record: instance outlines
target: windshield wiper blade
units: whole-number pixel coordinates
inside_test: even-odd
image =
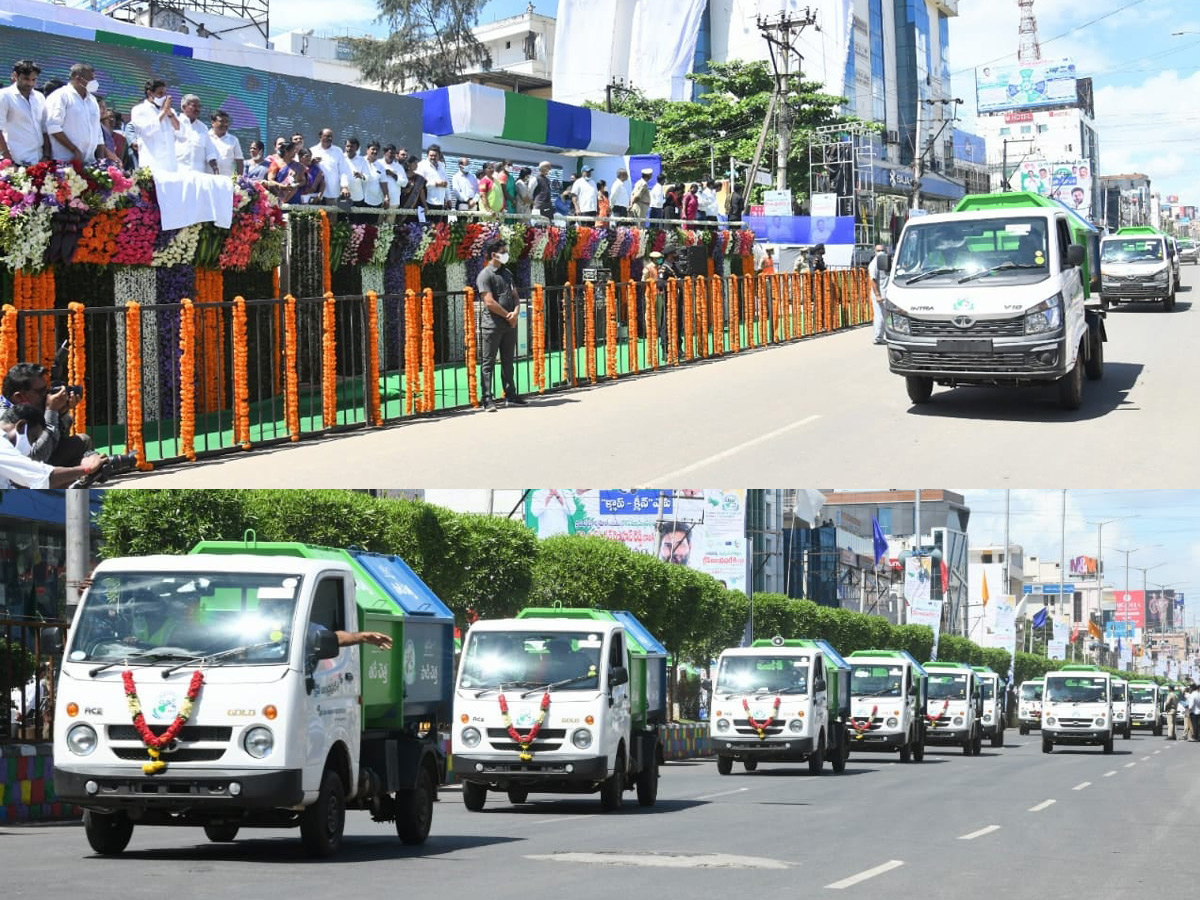
[[[1034,263],[1020,263],[1007,262],[973,273],[957,280],[961,284],[1000,271],[1019,269],[1040,269],[1044,267]]]
[[[234,656],[247,653],[253,650],[261,649],[275,645],[279,645],[281,641],[275,640],[237,647],[213,654],[188,657],[177,665],[163,669],[162,676],[165,679],[176,670],[194,664],[210,664],[217,661]],[[169,656],[178,656],[176,653]]]
[[[944,267],[925,271],[907,280],[903,283],[907,286],[929,278],[953,273],[963,271],[962,267]]]
[[[101,672],[118,665],[129,662],[132,657],[135,665],[147,665],[151,662],[156,660],[169,658],[179,655],[172,653],[165,653],[150,651],[136,651],[132,653],[89,670],[89,677],[94,677]]]
[[[806,694],[808,691],[804,688],[794,686],[781,689],[776,693],[781,694],[791,694],[793,693]]]
[[[597,676],[593,674],[586,673],[577,676],[548,684],[535,686],[529,690],[522,693],[520,697],[524,698],[540,690],[549,691],[568,685],[575,682],[592,678]]]

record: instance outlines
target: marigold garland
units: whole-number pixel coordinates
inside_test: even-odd
[[[672,277],[667,280],[666,287],[667,292],[665,307],[665,314],[667,318],[667,365],[676,367],[679,363],[678,300],[678,284],[677,279]]]
[[[290,292],[285,298],[284,317],[284,339],[286,351],[284,379],[286,387],[285,413],[289,435],[292,442],[299,442],[300,436],[298,354],[297,300]]]
[[[0,370],[6,372],[19,361],[18,356],[17,327],[18,315],[17,308],[6,303],[3,307],[3,314],[0,320]]]
[[[539,714],[532,728],[526,735],[522,735],[515,729],[510,716],[506,697],[502,692],[499,696],[499,704],[502,715],[502,720],[510,738],[521,747],[519,758],[523,761],[530,761],[533,757],[530,749],[547,718],[551,699],[548,689],[544,694],[540,703]]]
[[[206,307],[198,310],[203,336],[198,356],[202,361],[202,379],[204,386],[203,412],[212,412],[224,407],[225,383],[223,310],[215,304],[223,303],[224,296],[223,273],[220,269],[196,268],[195,273],[195,302]]]
[[[584,334],[586,354],[586,371],[589,382],[594,385],[597,381],[596,338],[595,298],[595,289],[593,281],[585,284],[585,311]]]
[[[182,453],[190,462],[196,459],[195,445],[195,390],[196,368],[196,345],[193,301],[185,297],[182,302],[179,345],[181,351],[180,364],[180,440]]]
[[[573,285],[577,283],[577,265],[576,260],[572,259],[567,262],[567,270],[566,281],[568,285]]]
[[[741,327],[740,304],[738,281],[737,276],[729,275],[728,280],[729,310],[729,334],[730,352],[739,353],[741,349]]]
[[[656,371],[659,367],[659,345],[658,334],[659,326],[657,312],[657,283],[653,281],[645,282],[645,304],[647,321],[646,349],[648,361],[652,370]]]
[[[72,264],[86,264],[109,265],[116,253],[123,223],[123,211],[115,210],[97,212],[92,216],[84,227],[72,258]]]
[[[143,428],[142,391],[141,326],[141,311],[139,303],[132,301],[127,304],[125,316],[126,324],[125,378],[126,402],[126,452],[135,453],[139,459],[138,468],[151,468],[145,461],[145,446]]]
[[[848,721],[848,723],[854,731],[856,740],[862,740],[865,733],[869,731],[873,719],[878,709],[878,704],[872,706],[870,714],[861,722],[852,717]]]
[[[683,280],[683,316],[684,338],[684,361],[691,361],[694,357],[694,322],[695,310],[693,292],[693,279],[686,275]]]
[[[758,333],[759,319],[754,288],[754,275],[745,275],[742,279],[744,300],[745,304],[744,311],[747,330],[747,345],[753,349],[759,346]]]
[[[464,290],[464,323],[465,349],[464,353],[467,376],[468,396],[470,405],[474,408],[479,407],[478,388],[476,326],[475,293],[473,288],[467,286]]]
[[[13,295],[14,305],[18,310],[31,311],[50,310],[54,308],[56,291],[53,268],[47,267],[35,273],[24,269],[16,269],[13,273]],[[26,356],[48,368],[52,367],[56,350],[54,323],[52,317],[34,316],[24,316]]]
[[[370,290],[365,296],[367,307],[367,337],[369,345],[368,356],[368,383],[367,387],[368,417],[368,424],[379,425],[383,424],[382,405],[380,382],[379,325],[378,294]]]
[[[614,282],[608,280],[605,291],[605,315],[606,319],[605,346],[606,376],[611,379],[616,379],[619,373],[617,364],[618,348],[618,327],[617,323],[618,315],[616,289]]]
[[[242,296],[235,296],[234,301],[232,324],[233,383],[233,411],[234,421],[233,440],[246,450],[251,448],[250,435],[249,387],[248,378],[248,344],[246,302]]]
[[[326,292],[322,308],[322,370],[321,374],[322,386],[322,423],[324,428],[331,428],[337,425],[337,347],[336,300],[332,292]]]
[[[432,288],[425,287],[422,294],[422,337],[421,350],[423,387],[422,392],[423,408],[425,412],[434,412],[436,408],[436,375],[434,329],[434,305]]]
[[[134,726],[149,754],[152,761],[143,765],[143,772],[148,775],[156,774],[166,769],[167,763],[160,758],[161,751],[176,739],[191,716],[201,688],[204,682],[203,671],[198,669],[192,675],[186,695],[172,724],[161,735],[155,735],[147,725],[141,707],[132,671],[126,670],[122,672],[122,678],[124,690]]]
[[[408,415],[415,413],[415,402],[418,383],[420,364],[420,312],[417,302],[417,295],[412,288],[406,290],[404,314],[405,320],[405,352],[404,356],[405,372],[405,408]]]
[[[804,272],[801,276],[801,297],[802,309],[801,336],[809,336],[812,332],[814,311],[813,280],[811,272]]]
[[[271,270],[272,280],[272,292],[271,297],[274,299],[279,299],[280,295],[280,268],[276,267]]]
[[[743,707],[747,717],[748,724],[755,729],[760,740],[766,739],[766,729],[770,727],[778,714],[781,703],[781,698],[778,694],[774,700],[771,716],[761,722],[757,721],[750,711],[748,700],[744,697],[742,700]]]
[[[321,210],[319,214],[320,224],[320,233],[322,260],[322,287],[323,295],[332,292],[332,226],[328,214],[325,210]]]
[[[724,312],[723,308],[724,302],[721,279],[717,276],[713,275],[709,278],[711,290],[712,315],[713,355],[723,355],[725,351]]]
[[[419,264],[410,263],[405,265],[404,270],[404,286],[406,290],[411,290],[419,297],[421,293],[421,269]]]
[[[83,385],[86,375],[86,333],[84,315],[85,305],[77,302],[70,302],[68,306],[68,329],[70,354],[68,358],[68,383]],[[81,402],[73,410],[72,434],[80,434],[86,430],[86,403]]]
[[[709,354],[709,312],[705,278],[699,275],[695,280],[694,292],[697,313],[698,345],[700,358],[708,358]]]
[[[629,372],[635,374],[640,371],[639,362],[638,314],[637,287],[633,282],[628,282],[624,285],[627,316],[628,320],[627,343],[629,358],[628,364]]]
[[[544,285],[534,285],[532,292],[532,309],[531,326],[532,330],[533,374],[534,384],[539,394],[545,392],[545,368],[546,364],[545,329],[544,318],[545,314]]]

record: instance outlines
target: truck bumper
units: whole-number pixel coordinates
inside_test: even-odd
[[[1035,719],[1019,719],[1019,725],[1030,730],[1041,730],[1041,721],[1040,717]]]
[[[1158,300],[1169,295],[1171,287],[1171,280],[1163,282],[1123,282],[1102,286],[1101,295],[1102,299],[1115,300],[1125,299],[1136,300]]]
[[[163,774],[150,776],[131,771],[126,767],[99,767],[91,769],[66,769],[56,765],[54,772],[54,785],[58,799],[92,809],[113,810],[209,811],[288,808],[300,806],[304,798],[302,770],[267,771],[226,769],[186,770],[181,767],[169,767]],[[88,791],[88,784],[94,784],[95,790]]]
[[[905,744],[907,736],[904,732],[869,732],[857,733],[852,730],[848,732],[848,743],[851,751],[895,751]]]
[[[1009,385],[1056,381],[1065,374],[1067,357],[1064,334],[1048,335],[1026,338],[987,338],[971,339],[969,330],[959,338],[916,338],[891,332],[887,334],[889,368],[894,374],[932,378],[940,382]]]
[[[1105,730],[1097,729],[1073,729],[1069,731],[1043,728],[1042,732],[1045,739],[1049,739],[1053,744],[1101,744],[1105,742],[1111,737],[1111,733]]]
[[[801,737],[782,739],[773,738],[764,740],[744,741],[715,737],[710,739],[712,748],[718,755],[731,757],[740,760],[805,760],[814,753],[813,739],[809,737]]]
[[[965,727],[961,728],[955,728],[935,729],[931,727],[926,729],[925,740],[926,744],[960,744],[970,738],[970,729]]]
[[[522,761],[514,754],[458,754],[453,756],[455,777],[459,780],[483,783],[504,788],[511,784],[534,785],[544,782],[576,782],[599,783],[608,776],[607,757],[554,757],[534,755],[530,761]]]

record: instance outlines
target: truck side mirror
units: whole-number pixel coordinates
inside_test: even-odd
[[[814,682],[814,692],[818,692],[826,690],[826,682],[819,679]]]
[[[310,640],[307,656],[311,660],[316,661],[336,658],[340,652],[337,635],[334,631],[322,628],[315,631]]]
[[[1070,244],[1067,249],[1066,262],[1069,267],[1079,267],[1083,265],[1086,257],[1086,252],[1084,246],[1077,244]]]
[[[628,683],[629,679],[629,675],[628,670],[624,667],[615,667],[610,671],[608,682],[610,688],[619,686]]]

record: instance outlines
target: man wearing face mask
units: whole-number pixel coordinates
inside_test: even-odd
[[[96,470],[103,461],[103,457],[95,455],[85,457],[78,467],[56,467],[30,459],[20,451],[30,448],[29,432],[31,427],[41,420],[41,412],[33,405],[19,405],[9,409],[0,424],[0,490],[15,486],[38,489],[67,487],[79,478]]]
[[[131,113],[131,119],[138,135],[138,158],[140,166],[149,168],[155,174],[178,171],[176,143],[184,143],[188,136],[181,130],[179,120],[172,107],[172,101],[166,90],[166,82],[160,79],[145,82],[144,89],[145,100],[134,107]]]
[[[100,89],[91,66],[81,63],[71,66],[68,83],[47,96],[46,104],[46,129],[51,139],[51,151],[54,159],[61,162],[91,162],[96,159],[104,160],[108,158],[101,127],[99,105],[92,95]]]
[[[514,376],[514,362],[519,299],[512,274],[506,267],[509,257],[507,243],[501,238],[493,238],[484,248],[488,263],[477,278],[477,292],[484,308],[480,317],[483,409],[487,412],[495,412],[497,408],[494,401],[494,371],[496,352],[500,352],[502,385],[507,403],[522,406],[528,402],[517,393]]]

